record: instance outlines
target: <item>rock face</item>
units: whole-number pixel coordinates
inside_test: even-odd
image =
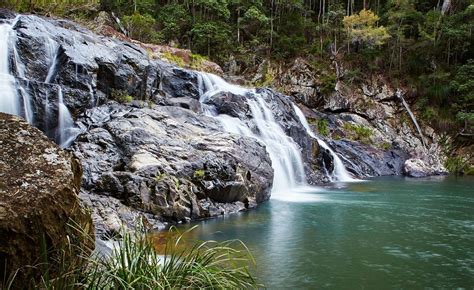
[[[273,177],[271,162],[264,146],[255,139],[224,133],[215,119],[200,115],[179,107],[149,106],[145,103],[140,104],[147,107],[124,105],[111,103],[88,111],[79,121],[81,125],[89,128],[88,132],[82,135],[71,148],[82,161],[84,169],[83,190],[82,198],[94,208],[94,217],[99,234],[112,234],[122,225],[134,227],[133,221],[138,217],[145,219],[151,227],[160,227],[163,222],[177,222],[209,217],[242,210],[253,207],[269,198]]]
[[[439,161],[436,134],[428,136],[430,148],[422,148],[421,142],[408,121],[397,119],[403,112],[387,86],[364,86],[360,91],[354,92],[339,83],[334,94],[325,97],[320,91],[322,84],[313,73],[309,64],[300,58],[286,71],[270,69],[282,76],[277,79],[291,96],[281,94],[271,89],[256,89],[253,96],[229,93],[222,91],[200,100],[208,86],[200,73],[174,66],[157,58],[164,49],[136,42],[124,37],[113,38],[98,35],[70,21],[49,19],[31,15],[16,16],[10,13],[0,13],[0,22],[11,22],[17,54],[10,53],[15,78],[23,97],[31,96],[34,125],[56,140],[60,129],[61,100],[71,113],[78,131],[83,132],[70,149],[82,162],[84,174],[80,196],[83,202],[91,207],[99,236],[113,234],[122,226],[133,226],[138,218],[148,222],[149,227],[158,228],[169,222],[179,222],[209,217],[251,208],[269,198],[274,173],[265,146],[255,139],[226,133],[224,127],[214,118],[204,116],[202,106],[212,106],[216,112],[237,118],[255,134],[261,129],[257,128],[248,100],[258,94],[270,109],[274,120],[297,145],[303,159],[307,181],[312,184],[327,182],[335,166],[335,158],[308,135],[293,108],[293,102],[298,101],[312,108],[303,110],[310,120],[315,132],[335,149],[350,172],[357,177],[402,174],[405,161],[410,158],[421,158],[431,167]],[[110,27],[105,21],[103,27],[107,32]],[[426,161],[429,156],[435,156],[430,162]],[[320,132],[325,126],[327,132]]]
[[[412,158],[405,161],[404,166],[404,174],[410,177],[425,177],[435,175],[443,174],[445,173],[444,168],[436,168],[424,161],[424,160]]]
[[[49,258],[54,259],[56,250],[64,249],[67,245],[69,238],[73,245],[83,249],[87,252],[93,246],[88,239],[84,239],[68,225],[73,224],[93,236],[93,228],[90,215],[85,212],[81,206],[77,195],[79,191],[81,179],[81,166],[79,161],[53,143],[38,129],[34,128],[18,117],[0,113],[0,237],[0,269],[2,274],[0,279],[4,278],[3,273],[9,273],[27,265],[34,265],[39,262],[41,243],[43,238],[49,250]],[[25,275],[24,268],[20,273],[18,279]]]

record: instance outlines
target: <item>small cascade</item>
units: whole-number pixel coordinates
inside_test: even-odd
[[[58,111],[57,130],[56,128],[55,138],[56,142],[63,148],[68,147],[73,140],[81,133],[80,129],[75,127],[74,121],[70,112],[66,105],[64,104],[63,97],[62,89],[60,85],[57,85],[58,103],[57,102]],[[56,42],[50,38],[46,42],[46,48],[51,64],[48,71],[45,81],[45,83],[50,83],[54,80],[58,63],[59,50],[60,48]],[[49,118],[49,114],[46,114],[45,118]],[[45,106],[48,106],[47,102]],[[46,109],[45,112],[49,112]]]
[[[58,84],[58,126],[56,139],[59,145],[63,148],[67,148],[81,132],[81,130],[75,127],[74,121],[68,109],[63,101],[63,95],[61,87]]]
[[[323,148],[327,150],[332,155],[334,162],[334,169],[331,175],[328,175],[331,181],[335,181],[348,182],[359,181],[356,179],[354,179],[346,169],[342,161],[338,155],[334,152],[326,142],[320,139],[314,134],[309,125],[303,113],[300,108],[293,104],[293,107],[301,123],[305,128],[307,132],[312,138],[316,139],[319,145]]]
[[[28,91],[29,82],[25,75],[25,69],[16,47],[17,37],[13,28],[21,16],[17,16],[11,24],[7,23],[0,24],[0,90],[2,93],[0,100],[0,111],[24,117],[30,124],[34,124],[34,112],[32,103],[32,99]],[[79,129],[75,127],[73,118],[63,101],[62,88],[58,85],[57,94],[57,106],[58,118],[55,124],[49,120],[51,117],[51,110],[49,106],[49,98],[46,96],[44,128],[47,132],[55,126],[56,130],[53,136],[58,144],[63,147],[67,147],[76,136],[80,133]],[[54,80],[58,63],[59,46],[52,38],[47,38],[44,43],[47,56],[51,63],[49,70],[45,79],[45,83],[51,84]]]
[[[271,159],[274,170],[274,179],[272,192],[273,196],[283,195],[290,192],[294,192],[296,188],[306,184],[302,158],[298,148],[293,139],[287,136],[281,127],[275,120],[273,114],[264,100],[262,96],[257,93],[253,90],[230,84],[218,76],[206,73],[199,73],[198,78],[199,89],[201,95],[200,100],[204,114],[214,117],[220,121],[226,131],[233,133],[255,138],[265,144]],[[239,119],[226,115],[218,115],[213,107],[205,103],[208,98],[220,92],[228,92],[240,95],[247,96],[247,100],[253,117],[251,121],[256,125],[257,132],[253,132],[245,122]]]
[[[0,98],[0,111],[24,117],[29,123],[32,123],[34,117],[31,103],[31,99],[27,91],[23,87],[19,85],[15,77],[12,73],[13,70],[17,73],[17,77],[24,79],[24,68],[20,60],[15,46],[16,38],[13,28],[19,18],[19,16],[14,19],[13,24],[5,23],[0,24],[0,90],[2,93],[2,98]],[[10,63],[10,55],[13,55],[13,61]],[[10,65],[13,64],[13,69]]]
[[[45,83],[51,83],[55,74],[56,70],[57,62],[57,58],[59,51],[59,47],[57,43],[52,39],[51,38],[47,38],[47,40],[45,44],[46,51],[48,55],[48,57],[50,61],[50,67],[49,67],[47,75],[45,79]]]

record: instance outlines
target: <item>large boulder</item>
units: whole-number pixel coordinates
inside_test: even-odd
[[[39,130],[32,127],[20,118],[0,112],[0,237],[0,279],[4,279],[4,273],[11,273],[24,266],[39,263],[41,245],[46,245],[48,252],[48,258],[53,261],[58,250],[66,249],[69,243],[75,248],[84,250],[83,254],[87,254],[87,249],[91,249],[93,245],[90,238],[93,233],[93,228],[91,218],[81,207],[77,196],[80,186],[82,169],[79,161],[53,143]],[[20,277],[27,274],[25,269],[19,272]],[[80,233],[72,227],[82,229],[84,233]],[[54,267],[50,274],[54,275]],[[81,234],[88,234],[88,238]]]
[[[404,166],[404,173],[406,176],[418,178],[416,177],[425,177],[435,175],[442,175],[447,173],[445,168],[442,166],[437,166],[439,162],[431,163],[428,161],[418,158],[412,158],[405,161]]]
[[[255,139],[222,132],[221,124],[213,118],[204,116],[183,108],[171,106],[153,106],[137,103],[130,105],[123,105],[112,103],[89,110],[79,120],[80,126],[90,128],[87,132],[80,136],[71,148],[82,161],[84,169],[83,193],[84,200],[94,208],[94,215],[99,235],[113,234],[121,225],[134,227],[133,221],[139,218],[146,220],[151,227],[160,228],[163,222],[178,222],[209,217],[238,211],[253,207],[269,198],[273,179],[273,169],[264,145]]]

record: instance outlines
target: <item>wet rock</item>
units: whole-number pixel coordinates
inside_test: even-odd
[[[167,107],[139,108],[111,103],[88,111],[79,119],[82,126],[90,128],[88,132],[81,135],[71,149],[82,161],[84,169],[83,185],[85,198],[94,211],[94,219],[101,234],[111,234],[122,224],[133,227],[131,221],[138,217],[148,221],[151,227],[158,227],[167,222],[183,222],[242,210],[253,207],[269,198],[273,177],[270,159],[263,145],[255,139],[224,133],[215,119],[196,114],[189,110],[177,107]]]
[[[81,166],[79,161],[53,143],[39,130],[30,126],[20,118],[0,113],[0,234],[0,243],[0,272],[8,274],[22,267],[39,263],[41,243],[45,242],[48,249],[48,257],[52,260],[58,257],[59,251],[69,247],[69,242],[86,254],[93,246],[89,239],[85,239],[74,227],[81,229],[87,234],[93,235],[93,228],[91,218],[81,207],[77,195],[79,191],[81,179]],[[27,268],[23,268],[19,273],[17,280],[27,275]],[[50,274],[54,276],[54,267]],[[0,278],[5,278],[3,273]]]

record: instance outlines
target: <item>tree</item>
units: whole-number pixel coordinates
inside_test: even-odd
[[[352,42],[356,44],[356,48],[361,44],[365,44],[370,47],[383,45],[387,39],[390,38],[386,28],[382,26],[377,27],[376,25],[379,20],[379,18],[376,14],[369,10],[363,9],[359,13],[349,16],[345,16],[343,20],[344,28],[346,29],[348,36]]]
[[[138,11],[133,14],[128,16],[123,16],[123,21],[125,25],[130,37],[144,42],[155,42],[159,41],[159,37],[158,33],[157,33],[154,28],[156,20],[149,14],[140,14]]]

